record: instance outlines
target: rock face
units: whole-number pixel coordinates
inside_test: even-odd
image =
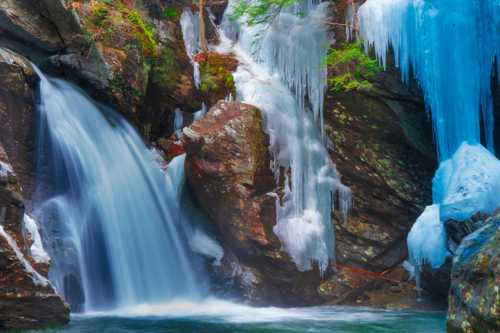
[[[24,237],[23,220],[25,208],[23,198],[20,192],[21,188],[12,167],[9,163],[4,149],[0,146],[0,330],[45,328],[50,326],[66,324],[69,320],[69,308],[55,292],[50,282],[33,268],[34,260],[28,255],[29,241]]]
[[[158,0],[145,2],[124,0],[112,1],[23,0],[15,1],[7,0],[0,3],[0,46],[7,47],[27,57],[45,70],[66,76],[87,90],[94,98],[113,105],[135,124],[146,138],[156,139],[172,132],[174,109],[180,108],[189,113],[201,109],[201,98],[194,86],[192,68],[184,47],[179,20],[182,7],[192,4],[188,1],[171,2]]]
[[[420,151],[421,141],[425,136],[411,137],[415,133],[429,133],[428,141],[433,137],[420,119],[426,117],[423,107],[409,95],[399,94],[385,88],[375,92],[365,93],[360,91],[334,92],[328,94],[325,115],[326,131],[333,144],[330,151],[333,160],[342,176],[343,183],[350,187],[353,193],[353,205],[346,222],[336,216],[337,261],[342,264],[376,272],[382,272],[401,264],[407,255],[406,244],[406,235],[426,204],[431,202],[431,184],[434,163],[425,150]],[[384,73],[379,80],[389,79],[393,82],[398,82]]]
[[[34,121],[35,117],[34,112],[35,95],[34,91],[38,78],[34,73],[28,61],[24,58],[6,49],[0,48],[0,76],[2,83],[0,87],[0,142],[9,158],[12,165],[22,185],[24,195],[29,196],[32,190],[34,181],[34,144],[35,128]]]
[[[319,283],[319,274],[318,270],[302,273],[297,271],[287,254],[282,251],[280,241],[272,230],[275,223],[275,198],[268,194],[277,190],[270,168],[270,157],[268,151],[268,137],[263,131],[260,111],[252,106],[235,102],[226,102],[220,101],[205,117],[196,121],[188,128],[184,128],[184,138],[187,155],[186,160],[186,171],[188,183],[199,203],[208,214],[214,224],[224,246],[225,254],[221,267],[217,268],[215,274],[222,280],[231,280],[237,290],[252,303],[286,305],[319,303],[316,288]]]
[[[407,256],[406,237],[411,227],[425,206],[431,202],[431,183],[435,166],[431,125],[426,118],[424,103],[418,90],[406,87],[401,81],[399,72],[393,68],[383,71],[375,60],[368,58],[358,44],[346,42],[344,33],[339,31],[335,49],[328,57],[329,83],[325,106],[325,129],[331,144],[329,148],[331,157],[342,177],[343,183],[351,188],[353,195],[353,204],[347,220],[343,221],[339,216],[335,216],[337,257],[340,270],[329,279],[330,288],[343,290],[342,294],[347,303],[360,300],[356,303],[374,305],[362,290],[372,289],[369,279],[345,278],[354,274],[363,277],[364,273],[386,274],[400,265]],[[348,1],[340,1],[331,7],[333,15],[341,20],[350,6]],[[338,295],[325,293],[324,297],[329,301],[338,302]],[[358,273],[346,272],[343,267],[359,269]],[[390,288],[391,283],[382,283],[380,288]]]
[[[500,331],[500,219],[498,215],[489,219],[483,227],[466,237],[461,244],[454,259],[451,277],[451,287],[449,295],[449,305],[447,323],[447,331],[453,333],[457,332],[470,333],[491,333]]]
[[[25,237],[26,233],[23,226],[25,207],[23,195],[29,195],[33,186],[33,140],[34,130],[33,122],[34,116],[33,111],[35,100],[33,88],[36,78],[29,64],[23,57],[4,49],[0,49],[0,75],[2,82],[0,89],[0,330],[39,328],[64,324],[69,321],[69,308],[56,293],[48,281],[33,268],[35,261],[29,256],[30,240]]]

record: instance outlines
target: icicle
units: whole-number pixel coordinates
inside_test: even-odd
[[[193,116],[194,120],[196,120],[202,118],[207,112],[207,107],[205,103],[203,101],[202,106],[202,108],[194,113]]]
[[[175,113],[174,120],[174,124],[173,124],[176,137],[178,138],[176,139],[181,139],[182,137],[182,131],[184,122],[183,113],[178,107],[174,112]]]
[[[326,81],[326,69],[322,64],[330,41],[325,27],[322,23],[328,8],[327,2],[315,6],[316,1],[305,1],[280,14],[270,26],[260,25],[253,26],[226,24],[221,31],[221,44],[217,50],[235,54],[240,64],[234,75],[238,99],[258,107],[263,113],[265,129],[270,138],[271,168],[277,182],[284,176],[285,180],[284,195],[281,199],[275,194],[277,221],[274,231],[280,239],[284,250],[288,252],[300,271],[310,270],[317,263],[322,274],[326,271],[330,260],[335,256],[334,231],[332,219],[333,198],[338,196],[342,214],[346,214],[350,205],[351,191],[340,182],[340,177],[323,144],[322,135],[322,114],[324,93]],[[229,16],[235,1],[231,1],[225,16]],[[299,11],[305,15],[296,15]],[[228,39],[227,30],[231,35]]]
[[[30,254],[33,259],[38,263],[50,263],[50,257],[47,253],[43,247],[42,240],[38,228],[37,222],[33,218],[26,214],[25,214],[23,218],[23,226],[29,235],[33,242],[30,248]]]
[[[400,68],[404,81],[409,82],[411,70],[423,90],[426,103],[432,116],[439,157],[441,161],[450,158],[464,140],[471,144],[481,143],[481,128],[480,119],[483,119],[487,147],[493,152],[493,124],[491,83],[494,60],[500,53],[500,36],[498,29],[500,22],[500,0],[448,0],[432,1],[410,0],[368,0],[360,9],[361,36],[364,40],[367,48],[373,45],[376,55],[386,67],[389,47],[393,47],[396,64]]]
[[[201,83],[201,77],[200,72],[199,65],[194,59],[195,55],[199,52],[199,22],[198,18],[189,8],[185,8],[181,15],[180,22],[186,51],[189,58],[192,64],[193,68],[193,77],[196,88],[200,89],[199,88]]]

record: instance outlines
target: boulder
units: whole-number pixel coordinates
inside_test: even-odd
[[[236,102],[228,102],[220,101],[202,118],[195,121],[191,126],[184,129],[184,140],[186,153],[186,173],[188,184],[199,204],[206,212],[212,221],[224,247],[225,256],[220,267],[215,270],[215,274],[222,280],[231,280],[237,287],[245,299],[255,304],[269,304],[284,305],[315,304],[321,301],[316,289],[319,284],[320,275],[317,269],[307,272],[299,272],[287,254],[281,250],[281,243],[273,231],[276,217],[276,198],[269,193],[278,191],[270,167],[270,156],[268,151],[269,139],[262,129],[262,119],[260,111],[253,106]]]
[[[451,277],[451,286],[449,296],[449,305],[447,321],[447,332],[454,333],[491,333],[500,331],[500,227],[500,217],[497,215],[487,220],[484,226],[463,239],[454,259]]]

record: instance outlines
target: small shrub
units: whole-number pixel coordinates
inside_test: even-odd
[[[379,73],[383,70],[377,60],[370,58],[363,50],[360,42],[344,44],[342,48],[338,49],[333,48],[327,53],[326,64],[336,72],[337,74],[329,78],[329,84],[333,92],[337,92],[357,90],[366,90],[371,89],[372,85],[368,80]]]
[[[106,19],[108,15],[109,12],[107,8],[99,6],[99,7],[94,8],[93,12],[94,18],[94,24],[99,27],[101,27]]]
[[[141,43],[143,50],[148,56],[155,57],[157,56],[157,43],[155,37],[154,29],[142,19],[142,17],[138,11],[134,9],[128,12],[128,18],[131,23],[133,23],[138,30],[137,38]]]

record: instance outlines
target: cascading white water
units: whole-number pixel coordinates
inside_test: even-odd
[[[39,122],[39,190],[36,217],[44,226],[53,241],[48,247],[54,260],[50,276],[56,287],[73,306],[73,310],[98,310],[131,306],[143,303],[158,303],[177,298],[195,299],[203,294],[194,268],[197,258],[189,251],[187,226],[181,222],[178,194],[181,182],[183,163],[168,168],[165,175],[134,129],[113,110],[96,105],[85,94],[66,82],[46,77],[38,71],[41,80],[38,112]]]
[[[331,217],[335,196],[339,195],[339,206],[345,216],[350,204],[350,190],[340,182],[340,177],[323,144],[322,137],[323,118],[322,114],[324,94],[326,85],[326,70],[323,65],[329,42],[328,34],[323,22],[327,14],[328,3],[316,5],[311,1],[306,1],[282,13],[269,25],[261,24],[249,27],[243,23],[233,22],[229,19],[235,1],[231,1],[222,24],[221,43],[217,48],[218,52],[235,53],[240,65],[234,75],[239,100],[258,106],[263,113],[265,129],[270,138],[270,151],[273,157],[272,168],[278,182],[281,174],[284,178],[285,192],[283,198],[277,198],[277,224],[274,229],[285,249],[291,256],[299,270],[309,270],[315,262],[323,273],[326,269],[330,259],[334,258],[334,231]],[[300,11],[304,15],[296,15]]]

